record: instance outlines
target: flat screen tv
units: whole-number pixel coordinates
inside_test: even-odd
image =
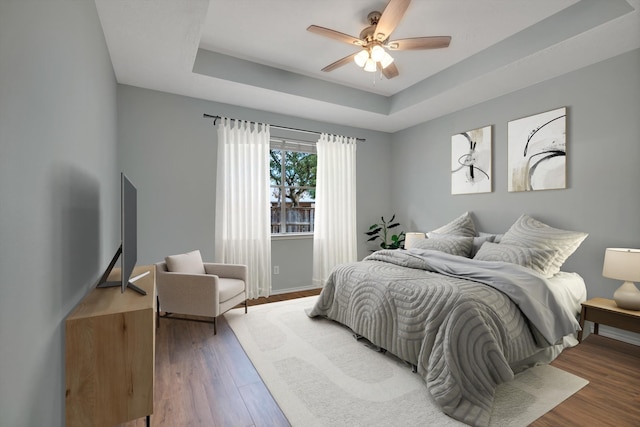
[[[123,294],[128,287],[142,295],[146,295],[145,291],[132,283],[136,278],[131,278],[137,259],[137,189],[125,175],[121,172],[121,199],[120,204],[121,240],[120,245],[110,263],[101,278],[97,286],[100,288],[109,287],[120,287]],[[118,259],[121,259],[121,279],[118,281],[108,281],[107,279]]]

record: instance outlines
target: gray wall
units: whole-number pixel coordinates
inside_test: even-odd
[[[165,256],[194,249],[200,249],[204,259],[212,260],[214,256],[214,226],[217,144],[217,132],[212,120],[203,118],[203,113],[219,115],[292,127],[366,138],[357,148],[357,217],[358,228],[363,232],[381,215],[386,215],[390,201],[390,135],[383,133],[311,121],[255,110],[118,84],[118,123],[119,159],[124,171],[138,188],[139,208],[139,263],[152,263],[162,260]],[[274,294],[284,290],[311,288],[312,240],[308,238],[298,240],[274,240],[272,246],[272,263],[279,266],[280,274],[271,276]],[[360,259],[369,253],[363,237],[358,251]],[[272,128],[272,135],[287,136],[282,132]]]
[[[94,2],[88,1],[0,1],[0,290],[0,426],[64,426],[64,319],[95,282],[115,251],[119,237],[119,180],[116,164],[116,83]]]
[[[640,167],[640,51],[637,50],[511,94],[393,134],[393,168],[405,172],[392,175],[392,203],[401,215],[401,219],[409,231],[425,231],[443,224],[466,211],[472,212],[479,230],[491,232],[505,232],[522,212],[556,227],[588,232],[589,236],[562,269],[581,273],[587,284],[589,297],[611,297],[619,282],[601,277],[605,247],[640,247]],[[524,193],[508,193],[507,188],[507,121],[563,106],[568,107],[567,136],[567,189]],[[493,169],[494,191],[488,194],[451,196],[450,191],[450,176],[451,136],[457,133],[493,124]]]

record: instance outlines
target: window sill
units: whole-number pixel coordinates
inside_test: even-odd
[[[286,240],[307,239],[313,239],[314,235],[313,233],[288,233],[286,234],[272,234],[271,236],[271,240]]]

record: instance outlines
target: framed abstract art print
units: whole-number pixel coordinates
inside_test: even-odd
[[[451,194],[487,193],[492,191],[492,126],[484,127],[460,133],[452,136],[451,143]]]
[[[508,122],[508,192],[531,191],[566,188],[566,107],[557,109]]]

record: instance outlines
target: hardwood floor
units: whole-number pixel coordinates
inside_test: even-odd
[[[290,425],[252,365],[225,320],[222,316],[218,321],[218,334],[214,336],[212,324],[171,319],[161,319],[156,338],[156,362],[154,408],[151,426],[174,427],[189,426],[276,427]],[[533,427],[558,426],[640,426],[640,347],[599,336],[591,335],[577,347],[566,350],[551,364],[589,380],[590,384],[533,423]],[[253,305],[319,294],[319,289],[259,299],[249,304]],[[122,425],[128,427],[146,425],[143,418]]]
[[[564,350],[558,358],[550,364],[554,366],[589,380],[589,384],[551,411],[530,425],[535,427],[554,426],[595,426],[636,427],[640,426],[640,347],[605,337],[591,334],[576,347]]]

